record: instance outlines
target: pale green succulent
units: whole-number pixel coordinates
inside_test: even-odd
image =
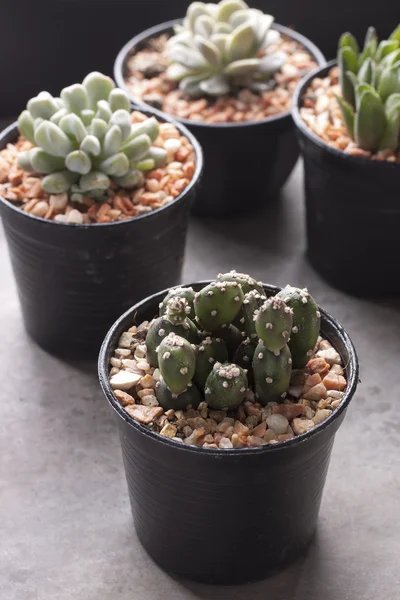
[[[270,28],[274,20],[272,16],[264,14],[260,10],[252,9],[242,0],[223,0],[218,4],[193,2],[189,7],[182,26],[176,27],[176,34],[168,42],[167,53],[171,64],[167,70],[167,78],[179,82],[179,87],[192,98],[207,95],[218,96],[228,94],[238,87],[248,87],[259,90],[267,89],[267,83],[275,72],[281,68],[287,58],[286,53],[280,52],[263,55],[263,51],[270,45],[280,40],[279,32]]]
[[[342,97],[337,97],[348,133],[361,149],[373,152],[389,149],[395,151],[399,148],[400,142],[399,136],[400,132],[400,24],[388,39],[379,43],[374,27],[369,27],[362,52],[360,52],[356,39],[349,33],[343,34],[340,39],[338,53],[339,76],[342,93]]]
[[[144,180],[141,172],[162,166],[165,162],[168,153],[163,149],[152,145],[158,135],[159,125],[154,117],[133,125],[130,114],[130,102],[126,92],[116,88],[112,79],[94,71],[86,77],[82,84],[75,84],[63,89],[58,99],[43,91],[28,102],[26,110],[21,113],[18,122],[20,133],[36,147],[18,155],[18,163],[24,170],[43,174],[42,187],[45,192],[52,194],[68,192],[73,200],[79,200],[82,195],[103,198],[113,182],[124,188],[135,188]]]

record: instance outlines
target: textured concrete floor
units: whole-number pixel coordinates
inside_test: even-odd
[[[278,577],[250,586],[234,588],[214,588],[173,580],[154,565],[140,546],[133,529],[117,435],[108,408],[99,389],[95,369],[61,363],[34,346],[23,330],[3,233],[0,237],[0,350],[2,377],[0,411],[0,600],[186,600],[190,599],[223,600],[398,600],[400,596],[400,532],[398,518],[400,507],[400,424],[399,413],[400,379],[400,307],[352,299],[330,288],[316,276],[303,260],[304,238],[300,172],[298,168],[285,190],[280,204],[256,218],[224,223],[192,222],[190,230],[184,274],[186,280],[203,279],[233,268],[249,272],[257,278],[271,283],[307,285],[319,303],[335,315],[347,327],[359,351],[362,383],[336,440],[322,506],[317,537],[307,555]]]

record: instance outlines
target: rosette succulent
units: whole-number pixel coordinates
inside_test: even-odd
[[[167,71],[167,77],[178,82],[181,89],[191,97],[206,95],[217,96],[228,94],[236,88],[245,86],[257,90],[268,89],[268,82],[273,74],[283,65],[287,58],[286,54],[278,51],[265,54],[265,50],[268,46],[277,42],[280,38],[278,31],[270,29],[274,20],[272,16],[251,8],[242,0],[223,0],[218,4],[198,2],[193,2],[189,7],[182,25],[176,28],[176,34],[168,42],[168,57],[171,63]]]
[[[400,116],[400,24],[387,40],[379,42],[374,27],[369,27],[363,47],[360,51],[357,41],[349,32],[342,35],[339,42],[338,55],[339,75],[342,97],[337,97],[346,127],[351,138],[364,150],[373,152],[389,149],[395,152],[399,146]]]
[[[132,124],[130,113],[130,103],[126,93],[117,88],[110,78],[94,71],[87,76],[81,84],[75,84],[63,89],[58,99],[47,92],[42,92],[28,102],[27,109],[22,112],[18,120],[19,132],[34,145],[32,149],[19,154],[18,163],[25,170],[43,174],[42,187],[46,193],[55,194],[68,192],[72,200],[78,200],[84,195],[102,199],[113,182],[126,189],[138,187],[143,181],[142,171],[150,170],[164,164],[167,154],[165,150],[153,145],[159,130],[158,121],[152,117],[140,123]]]

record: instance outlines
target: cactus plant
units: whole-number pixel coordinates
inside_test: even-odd
[[[63,89],[59,99],[44,91],[30,100],[18,120],[19,132],[34,145],[33,149],[19,153],[18,162],[22,169],[43,174],[42,187],[45,192],[52,194],[68,192],[72,200],[79,200],[85,195],[99,199],[103,199],[113,182],[127,189],[137,187],[143,183],[143,172],[163,165],[168,157],[165,150],[152,145],[158,135],[158,121],[153,117],[133,126],[130,115],[130,103],[126,93],[117,88],[110,78],[94,71],[87,76],[81,84],[75,84]]]
[[[317,341],[320,329],[320,313],[317,305],[312,297],[306,288],[302,289],[290,286],[286,286],[277,296],[283,299],[286,305],[292,309],[293,325],[291,331],[290,341],[288,343],[292,355],[294,368],[302,368],[309,360]]]
[[[343,34],[339,41],[338,54],[339,78],[342,95],[337,97],[346,128],[351,138],[364,150],[374,152],[387,149],[395,151],[399,148],[400,117],[400,24],[388,39],[379,42],[374,28],[369,27],[363,48],[360,52],[356,39],[349,33]]]
[[[191,381],[195,372],[196,360],[195,352],[190,343],[184,338],[171,332],[167,337],[162,340],[157,350],[159,367],[162,376],[169,389],[172,393],[179,394],[186,390],[188,385]]]
[[[264,405],[270,402],[282,402],[289,387],[292,368],[302,368],[308,361],[319,334],[320,315],[317,306],[308,291],[288,286],[272,298],[266,299],[264,289],[249,276],[232,272],[221,276],[195,293],[192,288],[175,288],[170,290],[159,306],[162,315],[153,320],[148,330],[146,340],[148,363],[160,369],[161,379],[156,388],[156,394],[160,405],[165,409],[171,408],[175,410],[198,405],[202,399],[213,409],[234,410],[242,403],[248,390],[251,399],[253,389],[259,402]],[[239,323],[245,331],[240,331],[234,324],[242,314],[246,323]],[[188,316],[193,302],[197,327]]]
[[[242,0],[223,0],[217,4],[198,2],[194,2],[189,6],[183,25],[176,27],[176,34],[168,41],[168,56],[171,63],[166,74],[171,80],[179,82],[180,88],[192,98],[204,95],[217,96],[228,94],[237,87],[246,86],[263,90],[273,74],[285,63],[287,56],[284,52],[265,53],[265,48],[281,39],[277,30],[270,29],[274,19],[271,15],[263,14],[260,10],[252,9]]]
[[[237,365],[233,364],[226,364],[216,363],[208,377],[205,384],[205,399],[208,405],[214,409],[234,409],[238,407],[244,399],[248,386],[246,371]]]

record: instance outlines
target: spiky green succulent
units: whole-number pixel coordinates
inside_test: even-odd
[[[357,41],[350,33],[343,34],[339,41],[338,55],[339,77],[342,95],[337,97],[347,131],[360,148],[367,151],[375,152],[388,149],[395,151],[399,148],[400,116],[400,24],[387,40],[383,40],[379,43],[375,29],[370,27],[367,33],[362,51],[360,51]]]
[[[183,25],[177,27],[176,34],[168,41],[168,56],[171,63],[167,71],[167,77],[178,82],[181,89],[190,96],[195,97],[205,95],[218,96],[227,94],[236,88],[245,86],[255,89],[268,89],[268,82],[272,76],[286,61],[288,55],[279,51],[266,54],[264,49],[280,40],[279,32],[270,28],[274,20],[272,16],[268,15],[257,9],[250,9],[243,0],[223,0],[217,4],[212,3],[194,2],[189,6]]]
[[[247,275],[233,272],[222,275],[195,293],[192,288],[177,288],[170,290],[159,306],[162,315],[152,322],[146,336],[147,356],[151,365],[160,369],[162,379],[156,390],[157,397],[161,406],[178,410],[189,404],[196,406],[202,398],[214,409],[225,408],[233,411],[244,399],[248,390],[253,389],[262,405],[272,401],[282,402],[289,387],[292,368],[302,368],[309,359],[319,335],[320,315],[317,305],[307,290],[287,286],[275,296],[267,299],[262,285]],[[245,330],[241,331],[233,324],[238,319],[238,315],[245,315]],[[195,313],[195,324],[187,315]]]
[[[19,165],[25,170],[45,175],[42,181],[44,191],[51,194],[68,192],[73,200],[79,200],[84,194],[98,199],[104,197],[113,182],[127,189],[138,187],[143,181],[143,171],[150,170],[164,164],[167,154],[165,150],[152,145],[158,135],[159,130],[158,121],[154,117],[133,125],[130,114],[130,102],[126,92],[116,88],[112,79],[100,73],[94,72],[87,76],[81,84],[75,84],[63,89],[58,99],[47,92],[42,92],[28,102],[27,109],[22,112],[18,121],[19,130],[35,147],[18,155]]]

